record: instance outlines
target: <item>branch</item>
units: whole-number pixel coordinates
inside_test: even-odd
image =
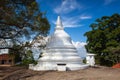
[[[0,24],[8,25],[11,26],[15,26],[21,28],[22,28],[24,27],[17,24],[12,23],[2,22],[0,20]]]

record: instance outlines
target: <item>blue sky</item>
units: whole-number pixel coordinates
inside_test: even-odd
[[[52,34],[54,30],[56,20],[58,15],[60,15],[64,26],[65,27],[65,31],[71,36],[72,40],[76,42],[76,41],[85,42],[86,42],[86,37],[84,37],[84,33],[90,30],[91,30],[89,26],[92,23],[98,18],[102,17],[103,16],[110,16],[115,13],[119,13],[120,15],[120,0],[38,0],[36,1],[40,4],[40,8],[42,12],[43,11],[47,12],[46,15],[50,23],[51,27],[50,34]]]

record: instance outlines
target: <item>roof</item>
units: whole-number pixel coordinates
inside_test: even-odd
[[[111,67],[114,68],[120,68],[120,63],[118,63],[113,66]]]

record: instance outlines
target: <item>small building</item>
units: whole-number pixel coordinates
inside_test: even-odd
[[[0,57],[0,66],[13,66],[14,64],[14,57],[9,55],[10,54],[1,54]]]
[[[11,46],[8,41],[7,43],[7,40],[1,39],[0,39],[0,66],[10,66],[14,65],[14,56],[9,54],[9,51]]]
[[[86,57],[86,63],[90,66],[95,66],[95,57],[94,59],[95,54],[88,53]]]

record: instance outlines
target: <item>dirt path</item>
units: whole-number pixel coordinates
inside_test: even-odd
[[[18,72],[22,70],[22,69],[26,69],[23,67],[12,67],[4,66],[6,67],[1,66],[3,67],[0,66],[0,80],[2,80],[10,75],[15,74],[13,73]]]
[[[35,71],[29,70],[23,67],[0,67],[0,79],[3,80],[120,80],[120,69],[116,69],[105,67],[90,68],[82,70],[74,71],[59,72],[57,71]]]

